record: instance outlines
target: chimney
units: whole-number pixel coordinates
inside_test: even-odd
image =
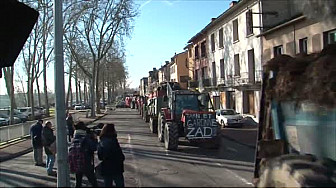
[[[211,18],[211,22],[215,21],[217,19],[215,18]]]
[[[165,61],[166,64],[169,64],[169,61]]]
[[[230,8],[236,5],[237,3],[237,1],[232,1],[230,4]]]

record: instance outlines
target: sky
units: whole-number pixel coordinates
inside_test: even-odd
[[[191,38],[205,27],[211,20],[211,18],[215,18],[228,9],[231,0],[134,0],[139,8],[139,14],[134,20],[134,27],[131,37],[126,39],[125,43],[126,59],[126,65],[128,70],[129,76],[128,82],[131,88],[135,88],[139,87],[140,79],[144,77],[148,77],[150,71],[155,67],[158,69],[163,65],[165,61],[169,61],[173,57],[175,53],[179,53],[184,51],[183,49]],[[53,63],[48,67],[48,75],[47,82],[48,90],[54,91],[54,76]],[[0,95],[7,94],[4,81],[4,78],[0,78]],[[68,78],[65,74],[65,89],[67,89]],[[42,76],[40,83],[42,87]],[[22,73],[21,76],[26,77]],[[18,83],[16,85],[22,85]]]
[[[135,0],[140,6],[140,14],[135,20],[133,33],[131,38],[126,41],[126,63],[128,70],[130,87],[134,88],[139,86],[141,77],[148,77],[149,73],[154,67],[159,68],[167,61],[171,59],[175,53],[183,52],[183,49],[191,38],[205,27],[211,20],[211,18],[216,18],[228,8],[231,1],[225,0],[215,0],[211,1],[205,0],[155,0],[139,1]]]

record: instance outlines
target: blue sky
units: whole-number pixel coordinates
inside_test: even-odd
[[[217,17],[226,10],[228,9],[231,0],[145,0],[134,0],[140,9],[140,14],[135,18],[133,31],[131,38],[127,39],[125,44],[126,56],[126,65],[128,69],[130,87],[135,88],[139,86],[141,77],[148,77],[148,73],[154,67],[159,68],[176,53],[182,52],[188,41],[192,37],[207,25],[211,20],[211,18]],[[47,79],[48,90],[54,91],[54,77],[53,63],[48,68],[49,75]],[[7,94],[4,79],[0,78],[0,95]],[[68,78],[65,74],[65,88],[67,91],[68,82]],[[22,67],[21,65],[15,68],[18,72]],[[42,76],[39,83],[42,85]],[[20,83],[14,84],[21,87]],[[22,72],[21,76],[26,77]],[[14,76],[17,78],[17,74]]]
[[[225,0],[216,0],[212,1],[202,0],[158,0],[140,1],[136,0],[136,2],[140,7],[140,14],[135,20],[133,33],[131,38],[126,41],[126,65],[128,68],[130,86],[134,88],[139,86],[141,77],[148,77],[148,72],[153,69],[153,67],[159,68],[176,53],[182,52],[188,41],[192,37],[207,25],[211,20],[211,18],[217,17],[226,10],[227,10],[231,1]]]

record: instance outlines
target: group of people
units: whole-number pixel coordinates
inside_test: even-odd
[[[116,187],[124,187],[124,179],[123,175],[124,169],[124,163],[125,157],[117,139],[117,133],[114,124],[106,124],[104,125],[100,124],[102,127],[99,137],[99,143],[98,141],[97,132],[87,128],[83,122],[79,122],[73,125],[73,132],[71,136],[69,130],[69,125],[67,124],[70,143],[68,159],[71,173],[74,173],[76,178],[76,187],[81,187],[83,175],[85,175],[92,186],[97,188],[97,180],[95,170],[99,172],[104,179],[104,183],[105,187],[112,187],[114,182]],[[50,121],[46,122],[45,126],[42,126],[44,120],[40,120],[32,126],[30,131],[31,135],[34,154],[35,165],[46,167],[48,175],[56,176],[56,172],[53,171],[53,168],[55,160],[55,152],[52,148],[53,144],[56,140],[52,127],[52,123]],[[96,150],[100,161],[101,159],[100,165],[94,165],[94,155]],[[46,164],[43,163],[42,156],[42,152],[43,146],[47,155]]]

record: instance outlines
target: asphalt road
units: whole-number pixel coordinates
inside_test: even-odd
[[[197,146],[192,146],[186,141],[180,140],[178,151],[168,151],[164,149],[163,143],[158,142],[156,135],[150,133],[148,124],[143,121],[136,110],[126,109],[118,109],[110,115],[107,115],[98,121],[104,123],[111,122],[115,124],[118,134],[118,138],[121,145],[126,156],[125,167],[125,180],[127,187],[253,187],[251,181],[253,176],[254,156],[254,149],[250,147],[237,143],[224,137],[221,138],[221,146],[218,150],[212,149],[201,148]]]
[[[251,133],[251,129],[223,129],[224,134],[221,138],[221,145],[219,149],[208,149],[190,145],[187,141],[180,140],[178,151],[166,151],[162,143],[158,142],[156,135],[150,133],[148,124],[143,121],[136,110],[128,109],[118,109],[111,114],[103,117],[93,124],[104,123],[115,123],[118,134],[118,138],[126,158],[125,163],[125,172],[124,174],[126,187],[193,187],[197,188],[202,187],[253,187],[251,182],[253,177],[254,163],[254,148],[235,141],[225,136],[225,134],[240,138],[245,138]],[[45,168],[34,166],[33,159],[33,153],[29,153],[22,156],[0,163],[0,187],[56,187],[56,183],[57,179],[46,174]],[[74,174],[71,174],[71,186],[74,186]],[[98,182],[100,187],[104,186],[98,174]],[[84,188],[89,186],[85,177],[84,179]],[[99,162],[96,158],[96,166]],[[57,161],[54,167],[57,168]]]

